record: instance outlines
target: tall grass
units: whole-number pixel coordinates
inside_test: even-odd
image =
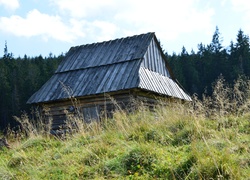
[[[231,88],[221,77],[214,85],[214,94],[210,97],[205,96],[200,100],[194,96],[192,102],[160,102],[153,110],[140,104],[131,114],[120,108],[115,112],[113,118],[104,120],[100,123],[84,124],[81,119],[69,116],[69,124],[77,123],[77,129],[62,139],[48,135],[48,127],[42,123],[38,126],[30,121],[27,116],[22,116],[19,120],[23,125],[28,137],[17,140],[9,135],[9,140],[12,148],[0,150],[0,178],[5,179],[248,179],[250,175],[250,132],[249,93],[250,85],[249,80],[238,79]]]

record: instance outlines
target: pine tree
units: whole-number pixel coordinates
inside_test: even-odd
[[[219,53],[221,51],[222,47],[222,38],[221,40],[219,29],[217,25],[216,28],[216,29],[213,35],[212,39],[212,43],[210,44],[211,48],[211,51],[214,53]]]

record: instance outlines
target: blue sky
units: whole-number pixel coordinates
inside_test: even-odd
[[[250,4],[248,0],[153,0],[53,0],[0,0],[0,58],[3,54],[5,41],[7,41],[9,52],[13,53],[15,57],[27,55],[32,57],[40,55],[47,56],[51,53],[57,55],[67,52],[70,47],[79,45],[104,41],[149,32],[155,32],[158,39],[160,40],[164,50],[170,54],[180,52],[184,45],[189,53],[192,49],[197,52],[197,44],[201,43],[206,44],[210,44],[216,26],[218,26],[225,47],[230,45],[230,41],[235,42],[238,31],[241,28],[247,36],[250,32]]]

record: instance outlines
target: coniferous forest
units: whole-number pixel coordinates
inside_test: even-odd
[[[8,127],[12,127],[17,125],[17,123],[12,116],[20,116],[23,112],[30,113],[31,106],[26,103],[29,97],[35,92],[51,77],[61,60],[63,59],[64,55],[57,56],[53,56],[52,54],[45,58],[40,55],[36,57],[27,57],[26,54],[23,58],[19,57],[14,59],[13,54],[8,52],[7,43],[5,43],[4,54],[0,59],[0,115],[0,131]]]
[[[224,47],[222,45],[223,36],[220,34],[218,26],[211,38],[211,43],[206,45],[202,43],[197,45],[198,50],[195,52],[193,49],[190,54],[186,50],[184,45],[180,53],[166,54],[168,62],[176,78],[186,91],[191,95],[195,93],[200,97],[205,93],[210,96],[212,92],[212,85],[219,76],[223,76],[226,82],[230,85],[240,76],[247,78],[250,76],[250,55],[249,36],[245,34],[241,28],[236,34],[236,42],[231,42],[228,46]],[[26,56],[22,57],[14,58],[13,54],[8,51],[7,43],[5,43],[5,47],[3,51],[3,55],[0,59],[0,131],[9,126],[14,127],[17,123],[14,121],[13,116],[19,116],[25,112],[29,113],[31,106],[26,104],[26,102],[30,96],[42,86],[53,74],[64,55],[54,56],[51,54],[47,57],[38,56],[36,57],[30,57]]]
[[[240,29],[236,37],[236,42],[232,42],[226,47],[222,47],[222,40],[223,38],[220,33],[217,26],[212,38],[211,43],[207,45],[201,44],[203,43],[198,44],[198,52],[191,51],[190,55],[183,46],[180,54],[174,54],[170,55],[166,54],[169,63],[176,78],[188,93],[192,95],[192,94],[196,93],[200,96],[204,93],[211,96],[212,90],[212,85],[219,76],[223,76],[228,84],[233,84],[236,79],[240,76],[246,78],[250,76],[250,57],[249,40],[249,36],[244,34],[244,32]]]

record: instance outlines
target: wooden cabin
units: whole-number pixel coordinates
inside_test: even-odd
[[[87,122],[91,119],[95,119],[99,120],[100,114],[109,113],[114,109],[114,100],[123,108],[128,107],[131,103],[131,99],[142,99],[149,103],[153,103],[158,97],[165,98],[174,98],[191,101],[190,96],[185,92],[174,78],[165,56],[157,39],[154,32],[149,33],[97,43],[83,45],[70,48],[63,61],[62,61],[52,77],[34,94],[29,99],[27,103],[45,107],[49,112],[53,119],[53,128],[55,129],[66,121],[66,113],[73,113],[77,109],[83,116]]]

